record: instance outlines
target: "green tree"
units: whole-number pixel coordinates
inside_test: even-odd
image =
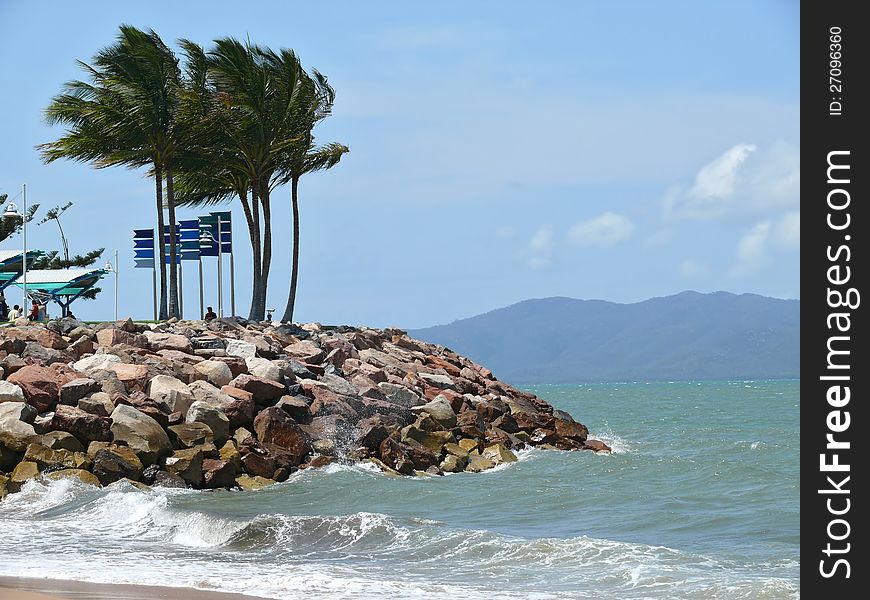
[[[253,258],[253,287],[249,319],[264,320],[272,250],[271,194],[274,188],[284,181],[282,167],[289,152],[301,141],[300,108],[305,73],[294,51],[283,49],[279,52],[230,38],[215,40],[215,47],[207,53],[192,42],[181,40],[187,57],[186,90],[183,113],[197,126],[188,139],[195,140],[191,151],[179,157],[179,188],[181,202],[196,205],[214,203],[238,196],[242,204],[251,241]]]
[[[80,61],[79,65],[88,73],[89,82],[73,81],[65,84],[63,93],[54,98],[44,113],[49,124],[64,124],[69,128],[58,140],[38,146],[46,163],[62,158],[88,163],[97,168],[122,165],[131,168],[147,167],[155,182],[158,234],[155,240],[160,272],[160,319],[178,315],[177,241],[174,226],[169,231],[169,288],[167,293],[167,261],[163,242],[164,220],[164,177],[166,182],[166,206],[170,223],[176,223],[175,213],[173,158],[183,134],[176,118],[180,92],[180,70],[177,58],[153,30],[144,31],[122,24],[117,41],[95,54],[92,66]]]
[[[0,243],[20,231],[23,225],[25,218],[29,222],[32,220],[35,213],[39,208],[39,204],[35,204],[28,207],[27,214],[23,217],[3,217],[2,214],[5,210],[8,199],[8,194],[0,194]]]

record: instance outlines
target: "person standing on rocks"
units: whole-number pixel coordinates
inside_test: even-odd
[[[9,308],[5,298],[5,295],[0,292],[0,320],[8,320],[9,316]]]

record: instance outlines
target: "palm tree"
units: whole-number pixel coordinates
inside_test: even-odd
[[[160,319],[179,315],[178,294],[176,233],[174,227],[169,227],[169,289],[167,294],[166,258],[164,242],[163,181],[165,176],[169,223],[175,224],[173,157],[182,136],[176,117],[178,105],[180,71],[176,57],[153,30],[144,31],[122,24],[117,42],[95,54],[92,66],[80,61],[79,65],[87,72],[91,82],[73,81],[64,85],[64,92],[54,98],[44,113],[49,124],[65,124],[68,131],[56,141],[39,145],[45,163],[62,158],[91,163],[96,168],[123,165],[129,168],[149,167],[149,175],[154,177],[158,220],[155,240],[160,270],[161,288]]]
[[[301,177],[307,173],[330,169],[338,163],[343,155],[349,151],[348,147],[334,142],[320,147],[315,146],[312,130],[321,121],[331,114],[335,96],[334,90],[328,83],[327,78],[315,69],[310,76],[306,74],[303,83],[303,90],[297,107],[298,113],[296,123],[300,130],[299,140],[284,157],[282,164],[282,182],[290,181],[291,187],[291,198],[293,221],[293,235],[291,280],[287,303],[281,321],[292,323],[297,289],[299,259],[300,231],[298,185]]]
[[[194,43],[184,40],[180,41],[187,57],[186,95],[182,112],[199,125],[189,139],[195,140],[191,152],[181,157],[179,179],[182,203],[195,205],[222,202],[237,194],[240,198],[248,226],[253,256],[253,287],[249,319],[264,320],[268,280],[272,256],[271,191],[282,181],[280,167],[289,151],[299,141],[298,106],[304,72],[298,57],[290,50],[275,51],[229,38],[215,40],[215,47],[207,53]]]

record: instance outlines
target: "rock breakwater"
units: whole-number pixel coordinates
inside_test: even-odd
[[[415,340],[401,330],[254,323],[233,319],[142,324],[127,320],[90,326],[73,319],[0,328],[0,499],[33,477],[73,477],[92,485],[107,485],[122,479],[146,485],[204,488],[256,489],[284,480],[297,469],[323,466],[335,461],[371,461],[391,475],[483,471],[517,459],[513,451],[533,446],[565,450],[610,451],[604,443],[589,438],[586,427],[539,398],[499,381],[488,369],[443,347]]]

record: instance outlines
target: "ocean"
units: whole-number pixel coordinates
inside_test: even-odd
[[[531,386],[527,388],[586,424],[592,434],[614,447],[613,455],[539,450],[520,451],[520,461],[483,473],[414,478],[391,478],[368,466],[335,465],[295,474],[287,482],[256,492],[161,490],[142,491],[122,482],[101,490],[71,481],[29,484],[0,503],[0,575],[200,587],[283,599],[484,598],[574,599],[695,598],[799,598],[799,381],[734,381]]]

